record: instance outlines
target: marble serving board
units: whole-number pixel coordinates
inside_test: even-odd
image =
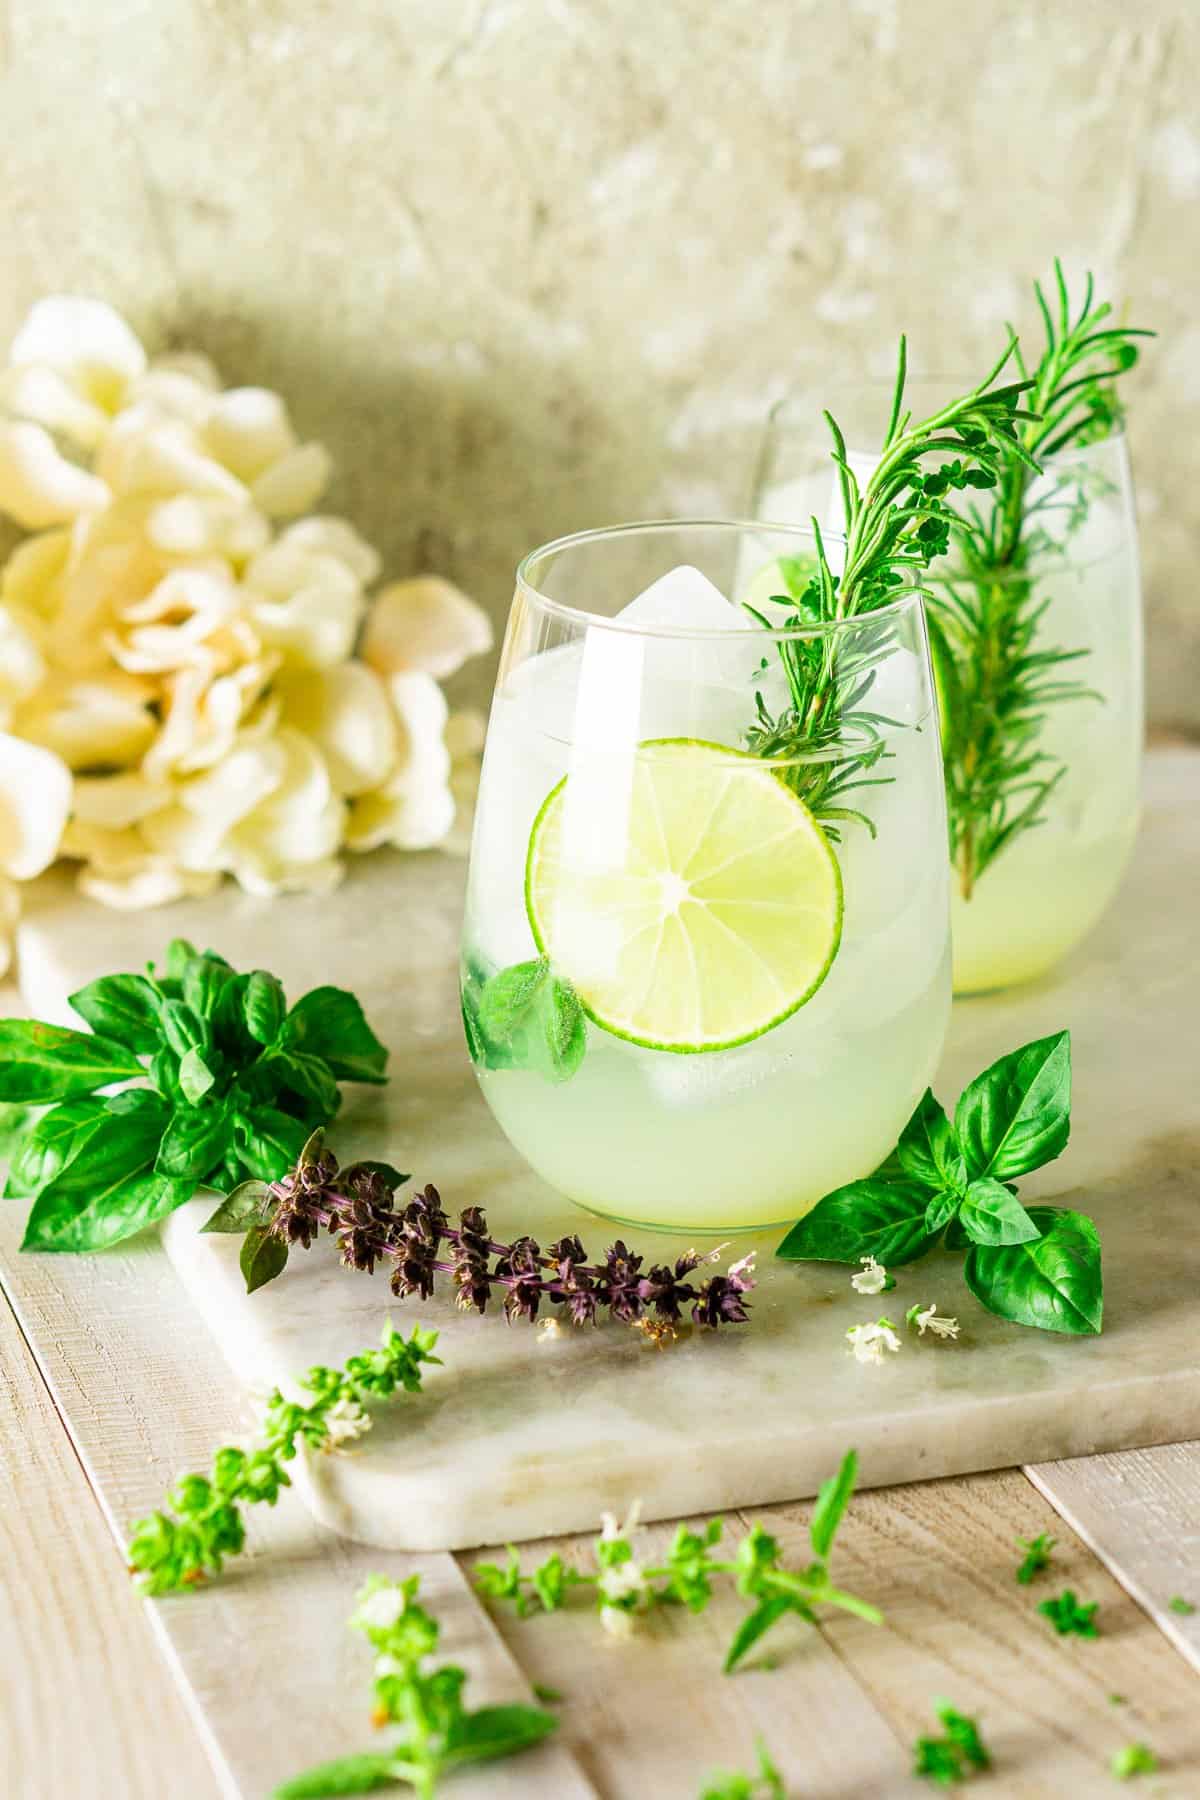
[[[617,1324],[555,1337],[436,1302],[393,1302],[385,1279],[341,1270],[328,1244],[294,1256],[283,1277],[250,1298],[241,1292],[236,1239],[196,1235],[212,1201],[194,1200],[162,1232],[197,1311],[179,1329],[212,1332],[247,1389],[263,1389],[319,1361],[334,1363],[376,1339],[385,1317],[438,1327],[444,1366],[429,1371],[425,1392],[379,1408],[375,1429],[352,1454],[314,1459],[302,1479],[316,1516],[351,1538],[401,1550],[451,1549],[587,1528],[639,1497],[651,1519],[810,1496],[850,1444],[859,1449],[864,1484],[877,1485],[1200,1436],[1200,968],[1196,899],[1200,886],[1200,753],[1171,750],[1149,759],[1145,821],[1135,862],[1105,922],[1056,977],[1019,993],[958,1003],[938,1089],[947,1100],[991,1057],[1063,1025],[1073,1030],[1076,1097],[1072,1141],[1059,1163],[1026,1181],[1023,1194],[1073,1204],[1097,1217],[1104,1243],[1107,1324],[1101,1338],[1071,1339],[1026,1331],[992,1318],[964,1289],[956,1259],[938,1256],[899,1272],[900,1287],[883,1302],[855,1296],[841,1267],[776,1263],[776,1238],[734,1240],[730,1256],[757,1246],[762,1277],[749,1327],[690,1335],[665,1352]],[[66,1022],[68,993],[101,972],[141,966],[176,933],[215,947],[237,964],[275,969],[293,994],[327,980],[356,989],[392,1055],[389,1087],[351,1090],[334,1136],[340,1154],[385,1157],[440,1187],[447,1210],[483,1204],[498,1237],[528,1232],[545,1241],[573,1229],[599,1249],[615,1234],[549,1192],[510,1149],[481,1101],[459,1032],[454,976],[462,867],[439,857],[401,859],[381,854],[353,864],[347,884],[331,897],[256,901],[233,891],[158,913],[116,916],[78,900],[62,882],[45,884],[20,928],[20,975],[31,1013]],[[859,1366],[844,1346],[844,1329],[885,1309],[899,1319],[915,1299],[961,1318],[958,1343],[910,1342],[881,1368]],[[649,1237],[637,1246],[658,1256],[686,1247],[684,1239]]]

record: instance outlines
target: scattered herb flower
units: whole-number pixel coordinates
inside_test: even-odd
[[[1057,1541],[1054,1537],[1044,1533],[1040,1533],[1028,1540],[1016,1539],[1016,1545],[1026,1553],[1016,1571],[1016,1581],[1023,1585],[1028,1585],[1048,1566]]]
[[[1144,1743],[1134,1742],[1115,1752],[1110,1763],[1111,1772],[1115,1779],[1126,1781],[1141,1774],[1157,1772],[1159,1766],[1157,1758],[1152,1750]]]
[[[884,1266],[870,1255],[860,1258],[862,1268],[850,1276],[851,1286],[859,1293],[865,1295],[874,1295],[894,1289],[896,1283]]]
[[[763,1739],[756,1740],[757,1771],[752,1774],[737,1772],[717,1774],[709,1779],[698,1800],[786,1800],[786,1792],[781,1774],[770,1756]]]
[[[1087,1638],[1096,1638],[1099,1634],[1094,1618],[1099,1603],[1080,1604],[1072,1590],[1067,1589],[1057,1598],[1041,1602],[1037,1610],[1050,1621],[1058,1635],[1076,1635]]]
[[[483,1208],[467,1207],[452,1226],[435,1187],[429,1185],[405,1204],[397,1203],[396,1190],[407,1178],[382,1162],[359,1162],[340,1168],[318,1129],[305,1144],[293,1169],[278,1180],[247,1182],[230,1194],[205,1225],[205,1231],[241,1233],[278,1253],[277,1274],[293,1245],[309,1247],[322,1230],[337,1238],[344,1265],[371,1273],[377,1263],[391,1263],[391,1290],[397,1298],[432,1295],[437,1275],[450,1276],[460,1307],[484,1312],[498,1290],[506,1319],[536,1319],[543,1305],[556,1308],[560,1317],[575,1325],[594,1324],[602,1311],[630,1326],[649,1316],[673,1325],[689,1310],[693,1323],[711,1328],[748,1320],[747,1296],[754,1285],[754,1253],[695,1285],[688,1278],[722,1253],[690,1250],[671,1264],[645,1267],[645,1259],[618,1239],[599,1262],[591,1263],[578,1236],[566,1236],[545,1248],[526,1235],[505,1244],[492,1238]]]
[[[195,1585],[222,1570],[224,1557],[242,1551],[246,1532],[239,1507],[256,1501],[274,1505],[282,1488],[291,1484],[283,1464],[294,1459],[301,1444],[315,1451],[335,1451],[370,1428],[371,1421],[363,1403],[392,1394],[398,1387],[414,1393],[422,1386],[422,1366],[440,1361],[432,1353],[438,1334],[417,1327],[406,1340],[389,1324],[384,1330],[381,1348],[350,1357],[342,1370],[316,1365],[296,1385],[312,1398],[302,1403],[286,1399],[277,1388],[269,1395],[262,1420],[261,1440],[249,1450],[229,1445],[216,1451],[211,1475],[183,1475],[167,1495],[169,1511],[157,1511],[136,1522],[127,1552],[130,1569],[145,1594],[155,1596]]]
[[[972,1773],[986,1769],[991,1765],[991,1756],[981,1739],[976,1721],[960,1713],[945,1701],[935,1701],[934,1709],[943,1729],[942,1737],[918,1737],[914,1746],[914,1774],[942,1785],[954,1785]]]
[[[561,1690],[547,1684],[534,1682],[532,1686],[535,1697],[545,1704],[557,1704],[563,1702],[565,1695]]]
[[[877,1320],[849,1328],[845,1335],[857,1361],[864,1364],[879,1365],[885,1361],[885,1352],[896,1353],[901,1349],[901,1341],[891,1321],[884,1316]]]
[[[910,1329],[915,1329],[922,1338],[928,1329],[934,1336],[952,1340],[957,1339],[960,1333],[960,1326],[956,1318],[937,1316],[937,1308],[935,1303],[921,1309],[920,1303],[915,1303],[906,1314],[906,1323]]]
[[[1102,1327],[1102,1276],[1099,1237],[1094,1222],[1082,1213],[1044,1206],[1024,1207],[1016,1196],[1015,1179],[1053,1160],[1067,1144],[1070,1125],[1071,1081],[1070,1036],[1065,1031],[1031,1043],[999,1059],[962,1091],[952,1121],[928,1089],[891,1154],[874,1174],[829,1193],[793,1227],[776,1252],[782,1258],[855,1263],[870,1257],[893,1268],[915,1260],[937,1246],[967,1252],[963,1273],[969,1289],[986,1309],[1011,1322],[1067,1334],[1098,1333]]]
[[[1174,1595],[1168,1602],[1169,1609],[1180,1616],[1189,1617],[1196,1613],[1197,1606],[1182,1596]]]
[[[606,1629],[624,1637],[633,1630],[635,1615],[661,1604],[682,1604],[695,1614],[705,1610],[712,1596],[713,1577],[728,1576],[752,1606],[732,1639],[723,1665],[728,1674],[776,1623],[791,1612],[815,1624],[817,1605],[833,1605],[877,1625],[883,1618],[877,1608],[831,1585],[827,1560],[856,1479],[857,1457],[849,1452],[836,1475],[822,1485],[809,1526],[814,1561],[794,1572],[780,1567],[780,1545],[761,1526],[753,1525],[731,1559],[713,1555],[723,1536],[723,1521],[714,1518],[699,1533],[681,1524],[663,1564],[649,1567],[635,1557],[630,1535],[637,1527],[636,1508],[623,1527],[606,1514],[603,1535],[595,1542],[595,1572],[567,1569],[557,1553],[525,1576],[517,1550],[509,1545],[506,1564],[478,1563],[473,1574],[477,1588],[486,1598],[513,1603],[520,1616],[562,1610],[574,1590],[587,1589]]]
[[[410,1786],[421,1800],[433,1800],[442,1775],[468,1763],[504,1757],[535,1745],[556,1729],[558,1721],[545,1710],[521,1704],[467,1710],[462,1697],[468,1675],[460,1666],[444,1665],[428,1671],[423,1665],[436,1649],[440,1631],[439,1622],[417,1602],[419,1575],[397,1582],[375,1575],[361,1589],[350,1625],[365,1636],[375,1654],[375,1726],[400,1726],[401,1734],[389,1749],[353,1755],[311,1769],[276,1788],[274,1800],[316,1800],[320,1796],[366,1793],[395,1783]]]
[[[203,1185],[226,1191],[249,1177],[263,1183],[285,1174],[314,1128],[332,1120],[340,1104],[339,1082],[383,1083],[388,1053],[372,1032],[355,996],[330,986],[313,989],[289,1009],[280,982],[262,970],[239,974],[221,957],[178,938],[168,946],[164,969],[97,979],[71,996],[72,1008],[92,1029],[85,1033],[27,1020],[0,1020],[0,1102],[25,1102],[49,1109],[27,1117],[9,1152],[7,1196],[32,1201],[22,1249],[87,1252],[109,1246],[166,1217]],[[271,1252],[251,1233],[246,1268],[265,1280]],[[131,1084],[108,1096],[98,1091],[118,1083]]]

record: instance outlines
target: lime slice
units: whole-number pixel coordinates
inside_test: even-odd
[[[673,738],[640,745],[619,813],[598,822],[586,783],[572,789],[569,775],[546,798],[531,833],[526,872],[526,906],[537,947],[573,986],[588,1016],[604,1030],[648,1047],[677,1052],[700,1052],[731,1047],[758,1037],[805,1004],[826,976],[840,943],[842,912],[840,872],[830,844],[807,808],[760,758],[718,744]]]

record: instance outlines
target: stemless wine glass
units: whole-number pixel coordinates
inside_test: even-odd
[[[1074,661],[1046,668],[1047,680],[1062,678],[1087,691],[1074,698],[1048,699],[1024,744],[1042,757],[1008,807],[1008,820],[1033,800],[1036,822],[1012,832],[980,868],[971,834],[951,829],[954,991],[964,994],[1006,987],[1042,975],[1085,938],[1112,899],[1132,849],[1138,822],[1143,719],[1142,599],[1133,488],[1126,439],[1119,429],[1105,438],[1049,457],[1026,491],[1026,514],[1035,539],[1024,567],[973,575],[956,552],[936,564],[928,580],[935,615],[952,621],[957,606],[1010,608],[1014,597],[1036,620],[1030,652],[1072,651]],[[836,531],[842,524],[841,495],[826,436],[813,429],[821,409],[812,396],[783,401],[771,415],[757,476],[753,509],[759,517],[790,522],[816,518]],[[823,397],[846,435],[852,465],[861,482],[870,475],[891,407],[892,385],[861,382]],[[970,383],[911,382],[905,403],[921,418]],[[981,824],[992,832],[1006,821],[998,816]]]
[[[759,612],[807,578],[814,547],[808,531],[732,522],[634,524],[567,537],[533,552],[520,566],[488,731],[470,866],[462,955],[462,1001],[468,1042],[485,1098],[509,1139],[549,1183],[586,1209],[634,1225],[702,1233],[762,1227],[792,1220],[830,1189],[871,1172],[890,1151],[938,1062],[949,1013],[949,944],[944,802],[928,646],[919,597],[909,592],[873,614],[817,627],[759,623],[738,604],[748,596]],[[792,713],[789,669],[815,698],[803,730]]]

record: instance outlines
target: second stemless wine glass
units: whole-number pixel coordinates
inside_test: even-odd
[[[790,593],[813,561],[809,533],[734,522],[670,522],[582,533],[533,552],[520,569],[493,703],[471,857],[462,954],[462,999],[468,1042],[485,1098],[509,1139],[548,1182],[583,1207],[626,1223],[701,1233],[763,1227],[792,1220],[830,1189],[872,1171],[889,1152],[936,1067],[949,1015],[949,948],[945,813],[930,666],[921,602],[910,592],[875,613],[823,626],[764,628],[738,604]],[[816,716],[797,721],[788,672],[805,669]]]
[[[1133,488],[1125,436],[1119,432],[1048,458],[1025,494],[1025,512],[1036,528],[1036,543],[1023,567],[981,571],[953,551],[927,577],[933,614],[952,626],[958,607],[1024,614],[1035,620],[1030,653],[1072,652],[1072,662],[1047,667],[1047,680],[1064,676],[1086,692],[1070,698],[1050,698],[1030,721],[1022,752],[1041,757],[1023,790],[1016,788],[1006,816],[956,816],[951,744],[947,743],[947,777],[951,789],[952,929],[955,992],[970,993],[1006,987],[1043,975],[1084,939],[1112,899],[1131,852],[1138,821],[1143,719],[1142,601]],[[827,440],[813,429],[821,407],[814,396],[784,401],[771,416],[757,477],[754,511],[763,518],[841,526],[840,491]],[[891,385],[861,382],[822,397],[844,429],[856,475],[870,477],[891,399]],[[911,383],[906,402],[923,417],[966,383]],[[1035,801],[1036,822],[1011,832],[985,860],[977,856],[978,841]],[[954,701],[942,684],[943,705]]]

